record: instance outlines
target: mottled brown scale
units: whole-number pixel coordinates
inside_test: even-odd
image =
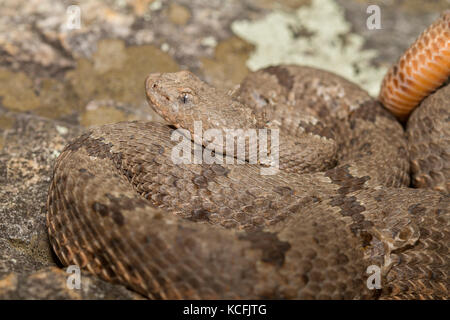
[[[434,94],[426,98],[417,109],[413,112],[407,125],[407,135],[413,186],[421,188],[430,188],[445,194],[450,193],[450,110],[448,106],[450,99],[450,84],[439,90]]]
[[[172,127],[162,124],[138,121],[108,125],[91,130],[68,145],[57,160],[48,200],[48,228],[53,249],[65,265],[77,264],[107,280],[122,283],[152,299],[225,299],[280,298],[285,299],[448,298],[449,191],[439,192],[407,188],[410,182],[408,152],[415,153],[412,144],[408,145],[402,128],[389,113],[357,86],[333,74],[308,67],[281,66],[266,69],[250,74],[232,97],[222,95],[190,73],[155,74],[147,79],[147,94],[151,105],[173,125],[193,131],[193,120],[202,120],[204,129],[225,126],[249,128],[280,128],[280,145],[290,147],[280,151],[280,171],[274,175],[261,175],[259,164],[174,164],[170,154],[178,141],[171,141]],[[366,267],[377,264],[382,270],[382,290],[368,291]],[[441,109],[442,92],[430,97],[433,108]],[[422,142],[430,132],[433,142],[433,131],[418,131]],[[448,142],[448,117],[442,129]],[[417,125],[411,125],[408,135],[415,135]],[[325,160],[324,147],[332,159]],[[308,148],[301,150],[302,142],[308,143]],[[188,92],[188,101],[181,99]],[[298,149],[300,160],[295,158]],[[448,181],[446,168],[443,174]]]

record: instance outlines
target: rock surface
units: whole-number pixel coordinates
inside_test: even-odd
[[[276,63],[305,60],[299,53],[291,49],[303,41],[321,44],[302,54],[319,57],[318,50],[332,50],[335,43],[341,48],[353,48],[356,65],[363,60],[361,71],[353,68],[352,73],[381,74],[380,70],[391,64],[409,44],[449,3],[445,0],[434,1],[422,6],[419,1],[404,1],[398,6],[393,4],[381,6],[383,29],[371,31],[366,28],[367,8],[371,1],[359,0],[262,0],[225,1],[219,0],[183,0],[171,1],[149,0],[79,0],[81,24],[79,29],[70,28],[70,16],[74,13],[71,1],[43,0],[2,0],[1,4],[0,25],[0,299],[133,299],[141,297],[121,286],[109,284],[83,272],[81,290],[69,290],[66,285],[68,274],[62,269],[49,247],[45,222],[47,192],[55,159],[66,143],[88,127],[107,123],[137,119],[161,121],[147,106],[143,89],[144,77],[151,72],[169,72],[187,68],[221,89],[229,90],[241,81],[252,67],[251,61],[263,44],[251,30],[238,32],[237,24],[271,29],[269,16],[276,13],[286,27],[280,31],[287,35],[267,40],[276,48],[285,48],[283,55]],[[340,14],[337,22],[344,25],[342,34],[323,43],[314,38],[328,35],[317,31],[342,26],[329,26],[321,14],[320,5],[337,12],[323,10],[323,14]],[[292,27],[287,21],[296,13],[313,18]],[[259,58],[270,64],[271,52]],[[324,27],[307,29],[318,20]],[[323,60],[312,61],[327,68]],[[319,17],[310,14],[315,7]],[[345,65],[348,61],[333,61]],[[356,47],[352,41],[361,42]]]
[[[2,120],[8,119],[11,124],[9,128],[3,131],[3,138],[6,142],[0,153],[0,182],[2,186],[0,192],[0,299],[135,299],[141,297],[121,286],[111,284],[85,273],[81,274],[81,290],[71,290],[66,285],[69,274],[60,269],[49,245],[46,226],[46,208],[47,192],[52,173],[52,167],[55,159],[67,142],[83,130],[79,127],[56,122],[35,116],[13,113],[3,113]]]
[[[23,274],[11,273],[0,280],[0,298],[5,299],[15,299],[13,300],[24,299],[31,300],[38,299],[59,300],[63,299],[80,300],[91,300],[106,299],[110,300],[127,299],[133,299],[137,300],[144,299],[139,295],[134,293],[121,286],[108,283],[100,280],[94,276],[84,272],[81,273],[79,290],[75,287],[72,289],[67,285],[68,275],[64,270],[56,267],[49,267],[30,274]]]

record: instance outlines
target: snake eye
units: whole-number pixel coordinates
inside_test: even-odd
[[[192,90],[188,89],[186,89],[182,91],[180,95],[180,100],[183,104],[187,104],[192,101],[194,97],[193,94]]]

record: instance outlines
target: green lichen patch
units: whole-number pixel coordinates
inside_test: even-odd
[[[191,17],[191,14],[188,8],[185,7],[175,3],[171,3],[167,11],[167,13],[169,20],[173,23],[177,25],[184,25],[188,22]]]
[[[79,98],[69,83],[65,81],[59,81],[55,79],[50,79],[46,78],[41,81],[39,93],[39,106],[35,111],[35,113],[41,116],[53,119],[56,119],[79,112],[84,108],[79,102]]]
[[[287,8],[296,9],[300,7],[305,5],[309,5],[311,2],[311,0],[254,0],[253,3],[256,6],[261,7],[259,8],[272,9],[278,7],[283,7]]]
[[[80,124],[85,127],[97,126],[112,123],[123,121],[130,121],[139,119],[135,115],[129,114],[110,105],[100,105],[93,108],[89,108],[81,114],[80,120]]]
[[[54,119],[70,119],[71,123],[81,120],[82,124],[88,126],[132,119],[133,117],[118,110],[108,107],[108,110],[85,110],[86,106],[93,100],[108,100],[126,104],[136,108],[143,107],[147,108],[145,100],[144,83],[145,77],[152,72],[173,72],[179,69],[178,65],[168,54],[153,46],[148,45],[126,47],[123,41],[110,39],[100,41],[92,60],[84,59],[78,59],[76,68],[67,72],[63,80],[44,78],[33,80],[21,72],[17,73],[0,69],[0,100],[3,107],[10,110],[22,112],[30,111],[41,116]]]
[[[36,109],[39,105],[39,100],[33,88],[33,82],[25,73],[21,72],[16,73],[8,71],[9,70],[0,69],[0,97],[4,108],[15,111],[27,111]]]
[[[3,130],[6,130],[12,128],[14,124],[15,120],[15,119],[5,114],[1,114],[0,112],[0,150],[2,150],[6,142],[2,134],[1,134]]]
[[[53,260],[52,257],[51,250],[49,244],[47,240],[47,234],[38,236],[37,235],[33,236],[30,242],[24,241],[20,239],[9,239],[9,244],[17,250],[31,257],[35,260],[41,263],[47,264],[51,264]]]
[[[14,124],[15,120],[14,118],[6,114],[0,114],[0,130],[4,130],[12,128]]]
[[[217,86],[230,88],[242,81],[249,71],[246,65],[246,62],[250,54],[254,48],[252,45],[236,36],[234,36],[221,42],[216,46],[214,59],[204,58],[201,61],[203,65],[203,71],[206,76],[211,79],[212,84]]]
[[[125,47],[121,40],[104,40],[99,43],[97,52],[94,54],[93,61],[79,58],[76,69],[67,73],[66,77],[73,87],[77,94],[85,104],[91,100],[96,99],[109,99],[120,102],[132,104],[140,104],[145,101],[144,86],[144,80],[147,75],[152,72],[173,72],[179,69],[177,63],[166,53],[155,47],[150,45]]]
[[[312,0],[310,6],[303,6],[292,12],[276,10],[260,20],[254,21],[235,21],[232,25],[233,32],[247,41],[255,45],[256,49],[251,55],[246,65],[253,71],[270,65],[285,64],[295,64],[312,66],[334,72],[360,85],[373,95],[377,95],[382,77],[386,73],[386,68],[372,66],[371,60],[378,54],[375,50],[368,50],[363,48],[364,40],[361,36],[351,32],[351,25],[345,19],[343,9],[332,0]]]

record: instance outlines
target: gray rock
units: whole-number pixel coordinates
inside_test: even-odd
[[[0,117],[11,119],[10,129],[3,129],[4,145],[0,155],[0,299],[124,299],[139,298],[139,296],[119,285],[113,285],[86,273],[82,273],[82,285],[80,290],[69,290],[66,285],[68,274],[58,267],[58,260],[52,253],[48,240],[46,224],[46,200],[54,162],[59,153],[70,139],[81,133],[82,128],[24,114],[6,113],[0,111]]]
[[[82,272],[80,278],[80,284],[79,289],[73,286],[69,287],[67,284],[70,279],[68,279],[69,274],[57,267],[49,267],[34,273],[28,274],[22,274],[12,273],[0,279],[0,299],[29,300],[41,299],[50,300],[61,299],[81,300],[91,300],[106,299],[111,300],[136,299],[143,299],[143,297],[128,290],[123,286],[107,283],[88,273]]]

